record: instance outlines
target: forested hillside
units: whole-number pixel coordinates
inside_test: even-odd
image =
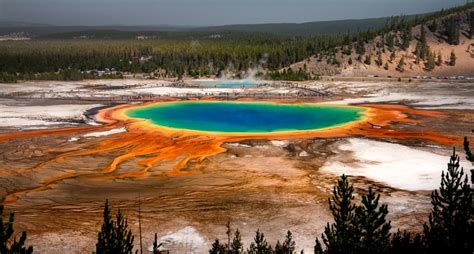
[[[184,75],[197,76],[217,75],[224,69],[234,72],[245,72],[249,68],[254,68],[260,65],[265,68],[278,69],[308,57],[319,51],[333,47],[342,41],[337,37],[302,39],[275,39],[263,37],[254,37],[237,40],[168,40],[164,39],[144,40],[108,40],[92,41],[88,40],[7,42],[0,43],[0,70],[11,75],[16,75],[20,78],[40,78],[46,75],[47,78],[54,78],[56,72],[63,72],[68,69],[76,71],[114,69],[121,72],[152,72],[161,77],[179,77]],[[60,76],[59,78],[69,78]]]
[[[445,10],[429,15],[419,20],[393,19],[389,26],[381,32],[358,37],[342,46],[338,46],[327,52],[321,52],[312,57],[291,66],[293,70],[301,68],[315,76],[320,75],[363,76],[371,75],[376,76],[430,76],[445,77],[462,75],[463,76],[474,76],[474,7],[471,3],[462,7]]]

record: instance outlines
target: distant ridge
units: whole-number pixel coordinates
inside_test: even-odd
[[[205,31],[212,31],[214,32],[229,31],[259,33],[263,33],[279,35],[296,36],[306,36],[327,35],[331,35],[350,32],[364,31],[368,29],[378,29],[384,27],[389,17],[382,17],[380,18],[354,19],[327,21],[320,21],[300,23],[278,23],[256,24],[240,24],[197,28],[194,30]],[[414,18],[417,16],[422,16],[427,14],[423,14],[419,15],[414,15],[406,16],[408,20]]]
[[[101,37],[100,33],[102,32],[106,34],[110,33],[114,34],[114,38],[133,38],[137,33],[144,32],[148,34],[155,32],[172,32],[208,34],[223,33],[232,33],[269,34],[281,36],[308,36],[329,35],[349,33],[353,33],[370,29],[378,29],[384,27],[389,17],[382,17],[380,18],[356,19],[325,21],[321,21],[301,23],[278,23],[256,24],[242,24],[218,26],[198,27],[192,27],[165,25],[129,26],[114,25],[102,26],[55,26],[17,22],[0,22],[0,35],[22,32],[27,33],[33,37],[47,37],[59,39],[63,38],[67,39],[78,35],[78,32],[86,32],[90,35],[92,32],[96,38]],[[421,17],[427,14],[405,16],[408,20],[417,17]]]
[[[21,22],[13,21],[0,21],[0,27],[46,27],[51,26],[51,25],[39,23]]]

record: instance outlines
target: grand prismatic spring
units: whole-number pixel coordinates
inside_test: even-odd
[[[148,120],[152,123],[160,126],[172,128],[177,130],[181,129],[208,132],[233,133],[263,133],[301,131],[307,131],[320,129],[339,125],[353,121],[360,120],[365,109],[360,107],[338,106],[333,106],[314,104],[287,104],[265,103],[233,102],[175,102],[171,103],[164,103],[128,110],[125,114],[130,117]]]
[[[189,163],[201,162],[210,156],[225,152],[224,143],[256,139],[271,140],[280,139],[332,138],[358,136],[403,139],[420,139],[446,144],[459,144],[461,139],[436,131],[398,130],[392,129],[391,125],[403,123],[408,124],[417,124],[425,118],[446,118],[445,114],[434,111],[417,110],[397,105],[375,105],[343,106],[308,103],[262,102],[237,101],[233,102],[215,101],[175,101],[171,100],[141,105],[121,105],[100,110],[95,118],[104,124],[95,126],[8,133],[0,136],[1,142],[23,138],[48,137],[58,135],[83,135],[89,132],[107,132],[122,129],[126,131],[103,138],[90,140],[80,146],[57,149],[52,148],[45,160],[33,166],[33,172],[42,175],[38,186],[10,191],[7,197],[7,202],[14,202],[19,197],[34,192],[47,190],[48,186],[70,179],[82,177],[91,178],[104,177],[113,179],[143,177],[158,174],[173,176],[194,174],[199,172],[188,168]],[[77,169],[65,171],[54,170],[47,174],[40,174],[46,169],[67,163],[78,158],[98,155],[114,153],[114,158],[102,166],[102,171]],[[132,162],[139,165],[128,170],[120,170],[121,165]],[[156,172],[149,171],[154,167],[163,163],[167,165],[164,169]],[[417,120],[408,116],[416,116]]]
[[[247,99],[228,101],[192,98],[185,100],[163,98],[140,104],[123,104],[96,109],[93,114],[94,120],[102,124],[11,132],[0,134],[0,145],[19,148],[4,152],[6,174],[18,177],[18,183],[8,187],[6,204],[26,211],[17,214],[22,221],[35,221],[33,231],[37,240],[55,237],[43,229],[52,223],[57,227],[78,229],[88,234],[84,241],[84,249],[89,250],[89,236],[92,240],[96,236],[83,221],[87,218],[93,221],[98,220],[102,201],[106,199],[124,208],[127,214],[134,213],[136,197],[140,192],[143,198],[145,232],[153,232],[157,220],[165,230],[193,233],[195,229],[211,238],[230,215],[235,218],[244,215],[240,228],[251,230],[260,225],[258,221],[248,220],[245,214],[260,209],[268,210],[258,218],[273,218],[271,214],[282,214],[282,209],[290,213],[299,211],[302,200],[306,200],[308,208],[324,204],[329,189],[315,189],[313,183],[322,188],[333,185],[333,173],[314,171],[315,166],[324,168],[324,161],[333,159],[333,144],[360,137],[395,140],[400,143],[419,142],[449,147],[463,142],[460,138],[440,129],[429,127],[450,121],[450,115],[440,111],[419,109],[393,104],[378,104],[336,105],[300,100],[258,100]],[[303,215],[295,225],[308,221],[318,222],[318,217],[327,215],[319,212]],[[213,229],[205,232],[200,223],[208,224],[214,220]],[[18,149],[23,150],[22,160],[17,160]],[[311,244],[313,239],[300,239],[301,242]],[[58,219],[53,222],[48,220],[52,213]],[[94,211],[85,214],[75,212],[85,210]],[[286,207],[280,206],[281,198],[285,200]],[[206,248],[206,243],[191,248]],[[23,148],[24,142],[31,142],[27,148]],[[35,148],[34,155],[25,154]],[[35,212],[46,208],[46,213]],[[181,248],[178,242],[172,248]],[[396,191],[393,195],[406,195]],[[285,197],[283,193],[294,193]],[[345,157],[351,158],[342,150]]]

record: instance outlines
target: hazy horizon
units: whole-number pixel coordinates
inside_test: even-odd
[[[418,0],[414,3],[410,0],[400,0],[395,2],[391,0],[255,0],[136,0],[132,2],[124,0],[84,0],[80,1],[66,0],[0,0],[0,21],[5,21],[35,23],[54,25],[84,25],[88,26],[119,25],[131,26],[135,25],[210,26],[236,24],[285,23],[299,23],[315,21],[373,18],[404,14],[413,14],[429,12],[464,4],[466,0]]]

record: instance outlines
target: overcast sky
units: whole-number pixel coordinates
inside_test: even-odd
[[[160,24],[201,26],[206,25],[288,22],[302,22],[389,16],[393,15],[422,13],[463,4],[467,0],[0,0],[0,21],[19,21],[52,24],[57,25],[108,25],[112,24],[131,25],[156,25]]]

